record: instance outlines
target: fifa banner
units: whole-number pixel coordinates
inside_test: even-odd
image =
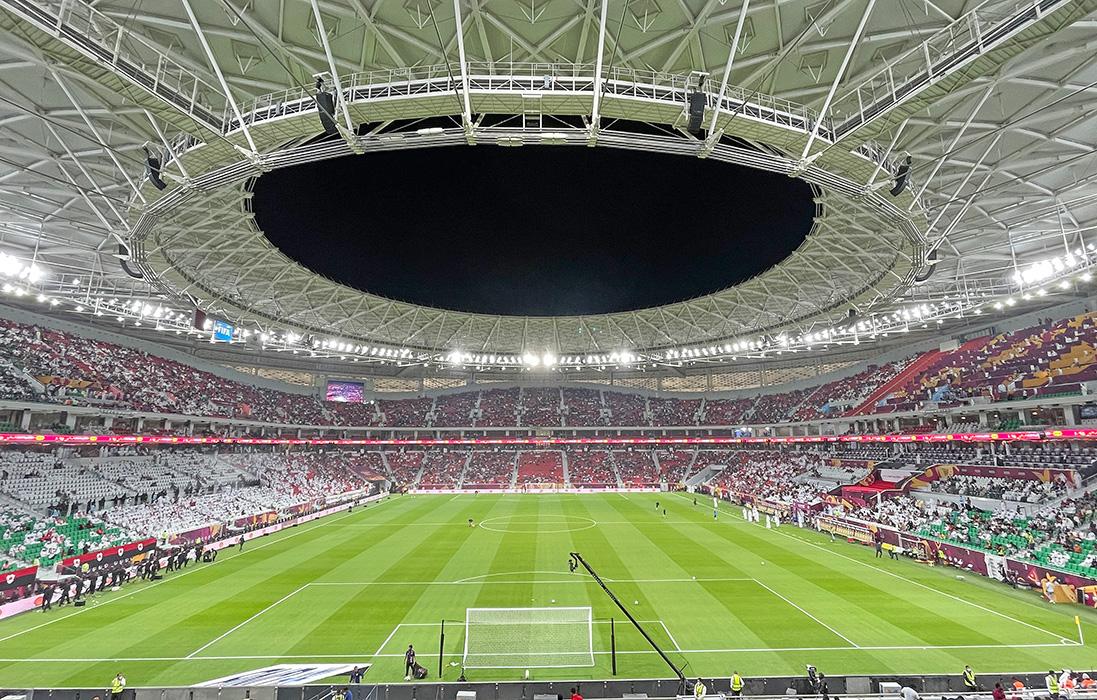
[[[1097,607],[1097,580],[1010,557],[968,548],[955,544],[900,531],[888,526],[843,516],[828,516],[829,521],[844,524],[850,528],[863,529],[879,534],[883,542],[907,550],[920,548],[935,561],[948,564],[962,570],[1006,582],[1021,582],[1038,588],[1049,579],[1053,582],[1078,589],[1095,590],[1095,595],[1085,595],[1085,605]]]

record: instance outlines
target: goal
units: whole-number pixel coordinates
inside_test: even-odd
[[[465,668],[552,668],[594,666],[592,612],[591,607],[552,607],[545,608],[466,608],[464,655],[463,660]]]

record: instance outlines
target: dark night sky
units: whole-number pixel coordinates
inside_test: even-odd
[[[759,273],[786,257],[806,236],[814,210],[810,190],[801,180],[696,158],[599,148],[528,146],[513,148],[484,145],[473,147],[447,147],[353,156],[274,171],[256,181],[253,204],[258,223],[275,245],[310,269],[348,285],[391,298],[456,310],[506,314],[555,315],[622,311],[673,302],[716,291]]]

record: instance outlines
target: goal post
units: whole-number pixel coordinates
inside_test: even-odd
[[[476,669],[594,667],[592,609],[588,607],[531,607],[527,608],[466,608],[463,662],[465,668]]]

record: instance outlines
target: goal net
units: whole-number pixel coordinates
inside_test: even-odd
[[[544,668],[594,666],[593,646],[592,613],[590,607],[553,607],[549,608],[467,608],[466,613],[463,662],[466,668]]]

